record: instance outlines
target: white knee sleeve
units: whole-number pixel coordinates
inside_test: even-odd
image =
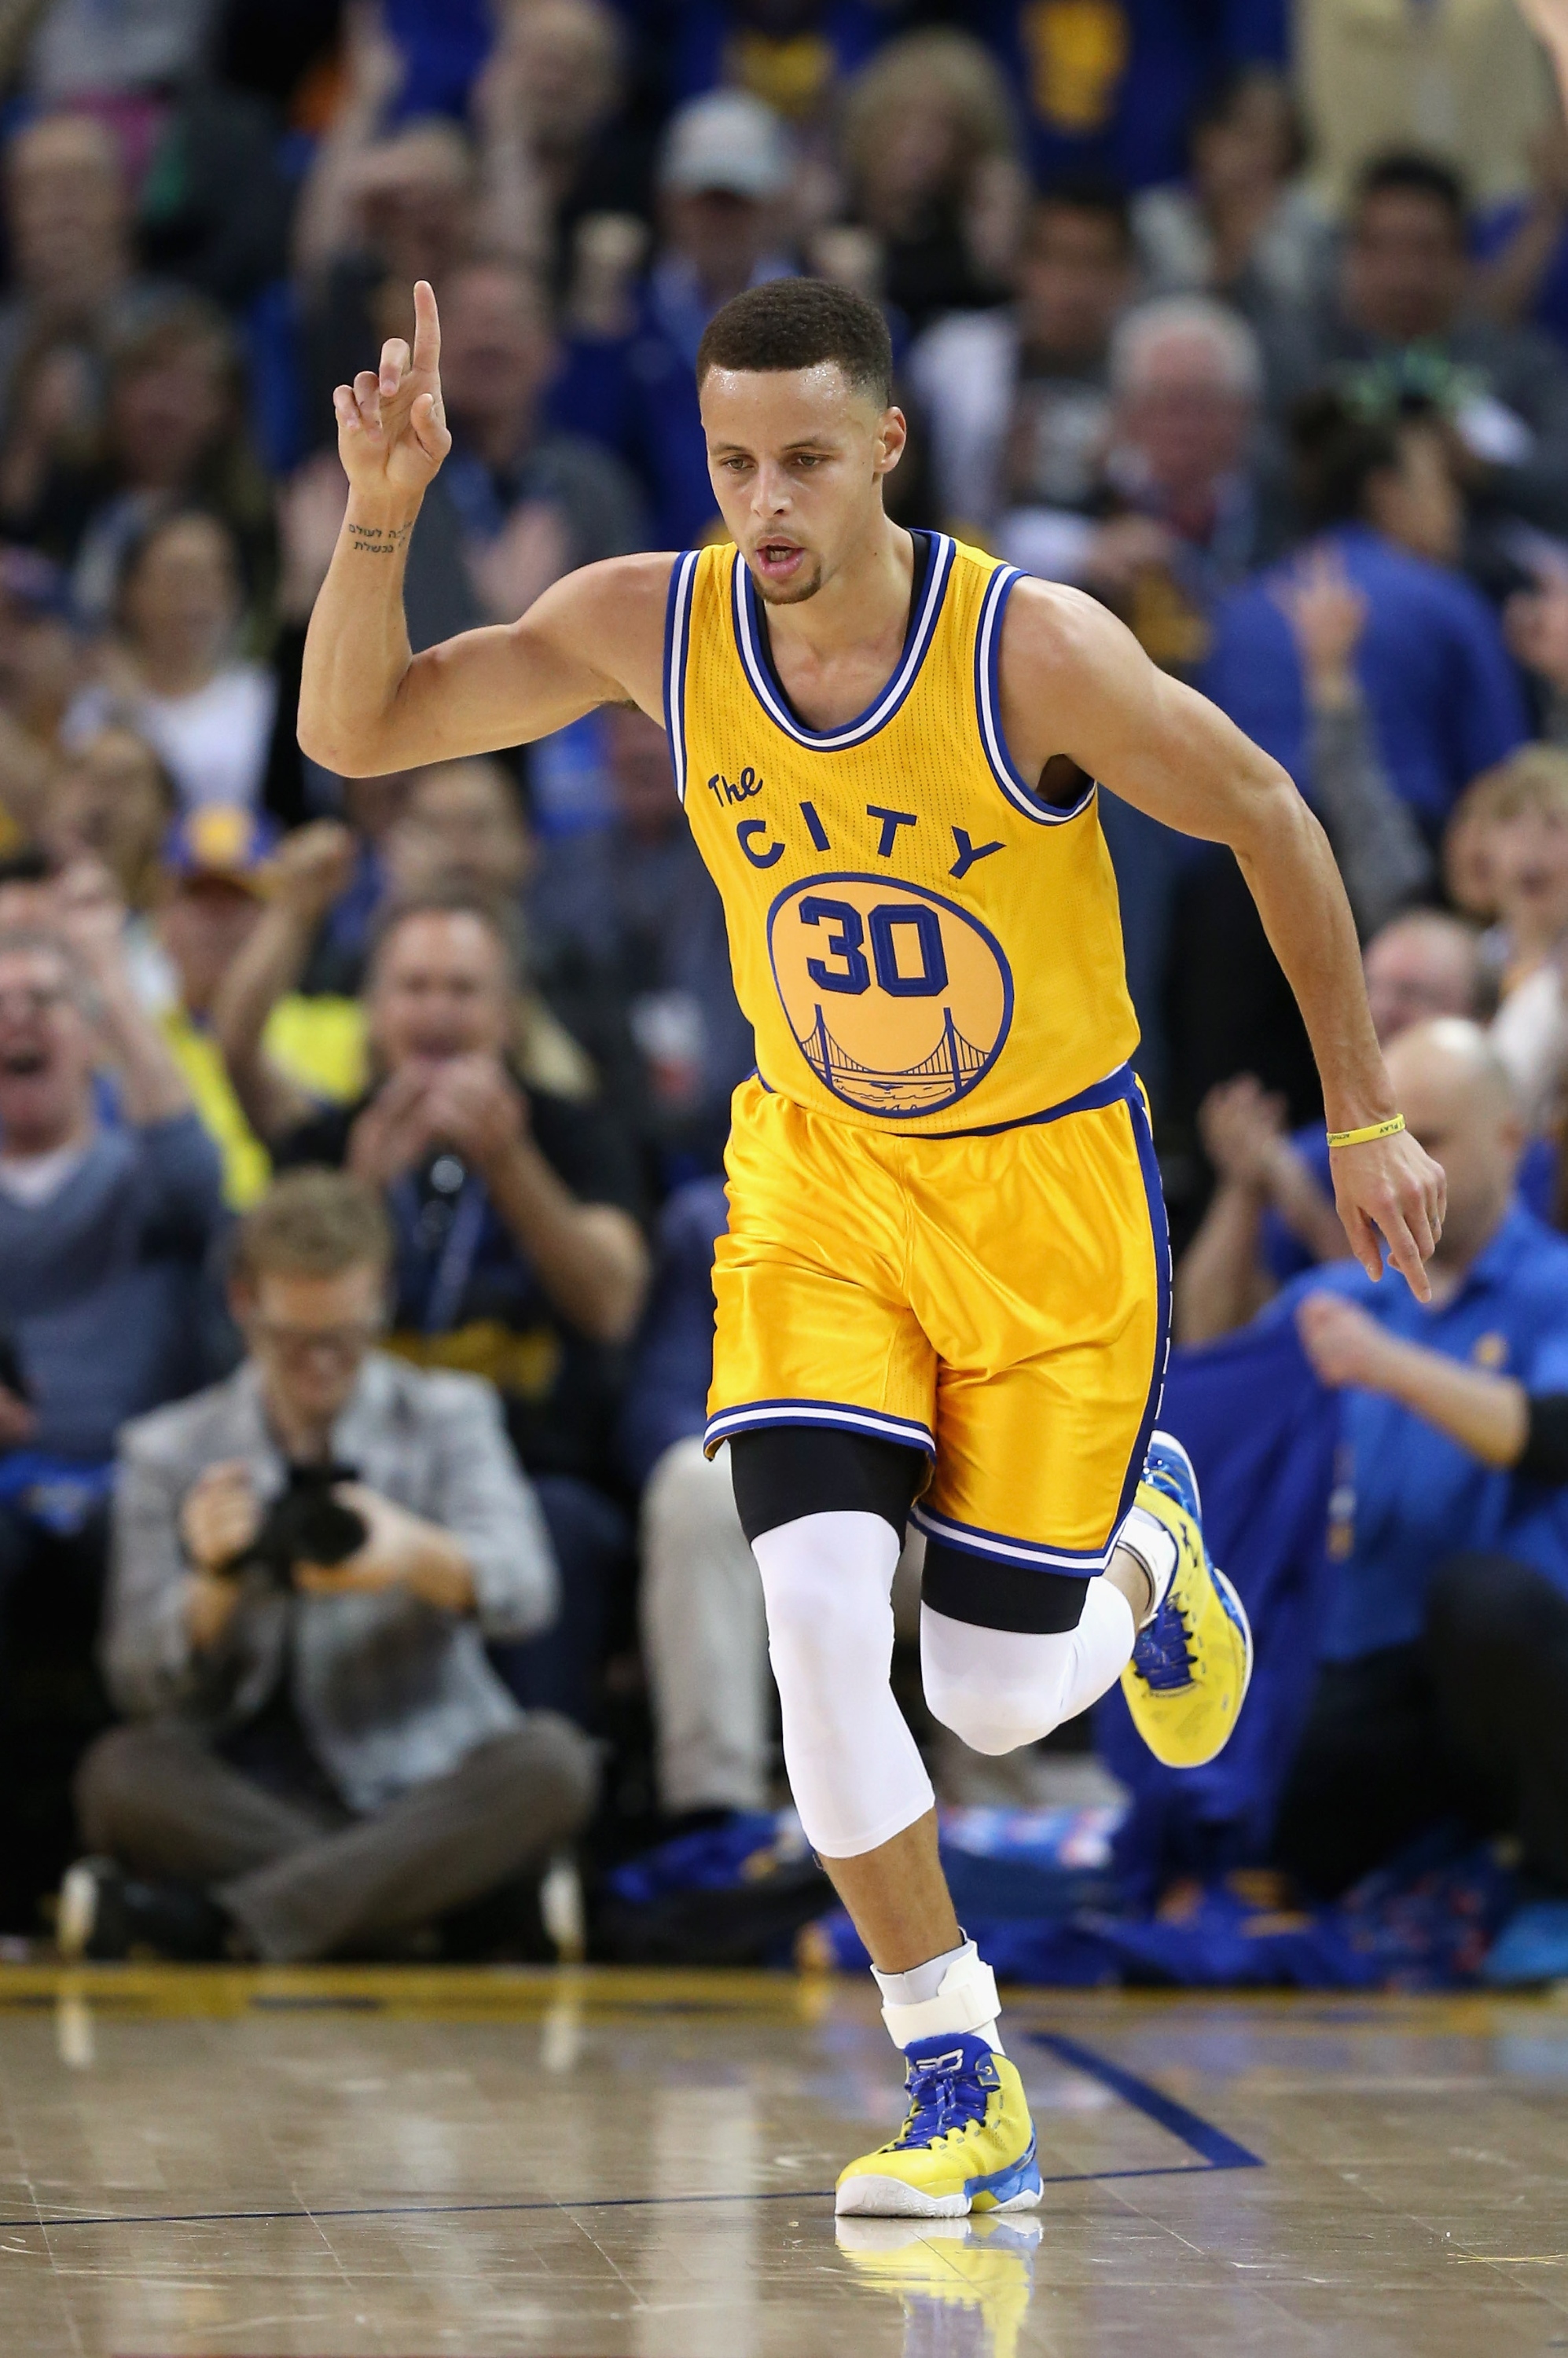
[[[995,1756],[1037,1740],[1064,1721],[1076,1715],[1107,1691],[1130,1656],[1136,1634],[1130,1607],[1120,1593],[1101,1576],[1089,1580],[1078,1628],[1065,1633],[1037,1634],[989,1630],[956,1620],[925,1606],[921,1614],[922,1668],[926,1702],[934,1715],[975,1750]]]
[[[890,1590],[900,1547],[891,1525],[870,1512],[832,1512],[804,1517],[763,1534],[753,1542],[765,1595],[771,1658],[780,1697],[784,1758],[795,1806],[812,1846],[827,1858],[857,1856],[874,1848],[924,1815],[934,1804],[933,1790],[889,1682],[893,1637]]]

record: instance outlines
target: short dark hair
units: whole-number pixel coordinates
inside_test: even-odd
[[[733,297],[711,319],[699,345],[695,370],[699,389],[712,368],[745,373],[793,372],[831,362],[838,365],[853,387],[871,393],[884,408],[892,397],[892,349],[888,329],[879,307],[863,296],[841,285],[819,279],[795,277],[767,281]]]
[[[1385,194],[1411,194],[1432,200],[1447,212],[1459,236],[1465,236],[1468,209],[1465,187],[1458,173],[1439,158],[1417,150],[1396,150],[1373,157],[1363,169],[1356,185],[1353,214],[1358,218],[1371,200]]]
[[[1067,211],[1092,216],[1112,228],[1124,253],[1130,251],[1132,243],[1130,200],[1124,186],[1108,177],[1085,173],[1063,176],[1046,183],[1034,199],[1029,210],[1028,239],[1036,237],[1046,218],[1054,212]]]
[[[1402,441],[1407,429],[1433,427],[1441,418],[1432,404],[1413,398],[1369,409],[1341,389],[1328,386],[1305,395],[1291,411],[1290,432],[1297,501],[1309,531],[1319,531],[1364,518],[1368,488],[1374,477],[1398,470],[1403,458]]]

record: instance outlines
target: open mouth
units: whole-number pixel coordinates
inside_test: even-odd
[[[773,538],[758,544],[754,561],[759,571],[770,579],[781,580],[789,579],[799,570],[806,561],[806,552],[796,545],[786,540]]]
[[[49,1058],[41,1049],[18,1047],[6,1051],[0,1051],[0,1076],[8,1078],[27,1078],[36,1076],[46,1069]]]

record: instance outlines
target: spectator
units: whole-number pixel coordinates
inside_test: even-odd
[[[220,1223],[218,1166],[168,1048],[137,1003],[121,950],[121,911],[105,877],[79,869],[38,894],[38,905],[54,915],[50,928],[6,929],[0,953],[0,1331],[10,1337],[22,1387],[4,1402],[9,1442],[92,1474],[108,1462],[120,1422],[186,1391],[200,1376],[195,1312],[203,1264]],[[119,1120],[108,1125],[100,1118],[93,1070],[105,1055],[114,1070]]]
[[[1350,1250],[1335,1207],[1326,1128],[1320,1119],[1288,1136],[1283,1101],[1246,1073],[1210,1090],[1199,1110],[1199,1131],[1217,1180],[1208,1208],[1177,1270],[1174,1300],[1177,1338],[1183,1345],[1207,1342],[1247,1323],[1285,1282],[1318,1263],[1342,1260]],[[1474,1018],[1482,995],[1479,938],[1472,928],[1436,911],[1420,911],[1394,919],[1368,943],[1363,956],[1368,994],[1378,1037],[1385,1051],[1411,1027],[1446,1018]],[[1539,1193],[1550,1193],[1549,1173]]]
[[[1328,220],[1300,176],[1306,151],[1301,124],[1285,78],[1271,66],[1254,61],[1237,67],[1210,91],[1194,113],[1188,131],[1188,178],[1143,190],[1136,200],[1132,215],[1148,290],[1152,295],[1201,292],[1222,295],[1261,328],[1275,312],[1311,303],[1322,295],[1331,252]]]
[[[633,481],[610,454],[580,436],[546,429],[541,403],[557,360],[541,287],[527,271],[494,261],[471,264],[457,272],[442,289],[442,391],[455,445],[438,480],[457,514],[475,596],[488,619],[512,621],[562,573],[643,545],[640,496]]]
[[[720,1168],[731,1092],[756,1064],[751,1032],[735,1000],[721,904],[680,810],[665,732],[640,711],[626,707],[607,711],[600,718],[615,812],[610,826],[547,840],[530,903],[543,970],[553,997],[596,1047],[606,1033],[605,1001],[623,1010],[643,1065],[641,1091],[651,1112],[654,1139],[670,1172]],[[600,1059],[614,1070],[612,1042]]]
[[[157,942],[154,918],[162,882],[161,855],[166,836],[176,816],[177,797],[172,779],[150,746],[131,730],[110,724],[79,744],[53,777],[38,834],[41,846],[61,870],[85,860],[102,864],[126,910],[122,948],[140,1002],[154,1012],[167,1003],[172,990],[168,963]]]
[[[1133,287],[1133,258],[1126,200],[1118,190],[1087,182],[1047,190],[1030,210],[1015,266],[1016,297],[1011,308],[956,313],[927,330],[909,353],[908,380],[929,434],[933,483],[938,509],[956,534],[989,540],[1008,511],[1025,509],[1087,516],[1098,500],[1111,416],[1108,360],[1112,329]]]
[[[1509,1075],[1530,1135],[1558,1125],[1567,1036],[1562,966],[1568,945],[1568,753],[1556,747],[1528,745],[1476,784],[1472,817],[1485,831],[1492,904],[1498,922],[1484,944],[1501,1001],[1491,1027],[1492,1043]]]
[[[1381,762],[1354,663],[1368,620],[1368,600],[1347,579],[1337,550],[1319,546],[1305,553],[1278,591],[1296,644],[1309,719],[1307,791],[1327,828],[1362,939],[1369,937],[1431,883],[1435,864],[1411,807],[1393,790]]]
[[[135,275],[127,196],[119,152],[110,131],[87,114],[54,114],[27,124],[9,142],[5,157],[6,242],[13,290],[0,310],[0,424],[7,437],[20,425],[24,409],[41,409],[56,425],[92,428],[102,392],[102,362],[106,339],[132,324],[153,291]]]
[[[677,548],[698,544],[718,526],[695,384],[695,357],[705,325],[723,302],[747,287],[789,272],[783,205],[791,187],[792,159],[784,127],[769,109],[739,92],[716,92],[678,110],[665,127],[657,170],[659,240],[649,273],[632,302],[633,316],[624,334],[576,337],[557,397],[557,412],[623,456],[642,481],[650,502],[652,545]]]
[[[236,1089],[279,1164],[344,1164],[383,1190],[395,1223],[398,1249],[395,1347],[420,1362],[486,1372],[499,1384],[517,1455],[537,1485],[564,1576],[563,1621],[530,1660],[510,1666],[527,1700],[548,1697],[588,1717],[609,1595],[629,1536],[611,1497],[611,1432],[617,1388],[614,1353],[634,1332],[647,1283],[636,1172],[617,1122],[600,1107],[520,1082],[511,1061],[517,977],[505,925],[488,905],[449,893],[388,912],[367,974],[366,1010],[373,1087],[354,1106],[324,1109],[252,1047],[255,1007],[224,1033]]]
[[[248,806],[258,801],[267,764],[278,686],[270,671],[235,653],[243,600],[237,551],[229,527],[214,515],[188,510],[156,522],[126,550],[117,596],[118,639],[108,652],[100,682],[81,693],[67,715],[65,734],[78,741],[114,718],[127,719],[157,750],[174,779],[183,806],[213,803]]]
[[[1175,297],[1142,306],[1124,316],[1110,342],[1110,379],[1117,406],[1098,503],[1103,520],[1022,507],[1005,519],[1000,537],[1006,555],[1027,568],[1088,587],[1121,610],[1152,656],[1166,669],[1190,671],[1207,648],[1209,609],[1221,592],[1268,552],[1274,528],[1260,469],[1258,436],[1261,371],[1256,339],[1237,315],[1205,297]]]
[[[107,1501],[116,1433],[123,1421],[183,1394],[203,1379],[203,1269],[221,1220],[218,1164],[163,1043],[140,1009],[119,951],[119,912],[105,881],[81,870],[65,881],[32,888],[33,925],[0,924],[0,1710],[13,1776],[23,1762],[26,1788],[8,1812],[7,1868],[34,1890],[58,1875],[67,1834],[64,1784],[84,1743],[103,1725],[104,1706],[91,1672],[104,1576]],[[103,1120],[93,1069],[104,1055],[113,1060],[119,1119]]]
[[[45,793],[60,755],[60,729],[82,679],[83,652],[58,568],[32,550],[0,546],[0,840],[10,831],[24,838],[36,833],[44,817]]]
[[[509,255],[541,278],[557,302],[566,299],[585,252],[607,220],[623,225],[645,222],[651,211],[652,146],[645,132],[625,119],[627,43],[624,19],[603,0],[528,0],[503,10],[500,36],[473,96],[482,138],[483,243],[492,254]]]
[[[222,314],[205,303],[187,298],[151,314],[111,348],[103,429],[81,456],[49,440],[35,422],[13,434],[5,454],[3,486],[8,530],[67,567],[74,611],[90,623],[102,624],[110,614],[125,550],[170,507],[199,506],[224,517],[239,546],[253,612],[264,623],[270,614],[277,575],[271,491],[249,441],[245,422],[245,381],[238,347]]]
[[[1530,330],[1502,325],[1474,308],[1464,186],[1446,168],[1423,156],[1394,154],[1371,164],[1362,175],[1346,232],[1335,304],[1316,324],[1310,366],[1314,376],[1331,371],[1350,383],[1360,402],[1393,406],[1412,394],[1436,404],[1451,419],[1464,451],[1473,494],[1482,507],[1560,532],[1568,526],[1568,360],[1552,341]]]
[[[209,804],[187,815],[171,831],[165,847],[156,931],[170,982],[158,1011],[164,1035],[185,1077],[197,1110],[223,1159],[225,1199],[233,1209],[244,1209],[264,1194],[271,1171],[266,1151],[251,1128],[229,1078],[212,1020],[221,988],[260,922],[270,876],[271,831],[252,811]],[[357,1002],[348,998],[287,992],[272,1007],[263,1036],[264,1054],[282,1075],[326,1101],[347,1102],[361,1094],[364,1072],[362,1029]]]
[[[1314,0],[1298,13],[1298,77],[1316,180],[1333,209],[1344,207],[1369,160],[1391,149],[1438,143],[1443,161],[1490,204],[1527,185],[1529,143],[1551,115],[1551,84],[1540,50],[1513,0],[1431,0],[1431,5],[1369,11],[1357,0]]]
[[[1430,1267],[1434,1301],[1424,1307],[1391,1275],[1376,1287],[1352,1261],[1301,1280],[1270,1314],[1293,1317],[1321,1379],[1344,1389],[1341,1458],[1329,1542],[1336,1572],[1320,1645],[1318,1683],[1279,1814],[1276,1851],[1315,1891],[1332,1896],[1437,1819],[1456,1813],[1523,1837],[1527,1872],[1568,1891],[1568,1795],[1562,1748],[1568,1544],[1559,1412],[1531,1403],[1563,1391],[1563,1337],[1568,1329],[1568,1247],[1511,1198],[1522,1134],[1503,1069],[1476,1027],[1449,1020],[1408,1032],[1390,1053],[1390,1071],[1413,1131],[1444,1157],[1449,1189],[1444,1235]]]
[[[846,93],[840,144],[851,218],[873,233],[880,248],[880,292],[916,333],[940,313],[998,300],[1006,289],[1016,245],[1025,189],[1017,159],[1013,113],[1005,79],[983,46],[967,32],[940,28],[907,34],[888,43],[856,74]]]
[[[760,1580],[736,1510],[726,1454],[708,1460],[702,1444],[713,1342],[712,1247],[728,1217],[721,1183],[704,1179],[677,1191],[665,1206],[659,1223],[656,1275],[630,1374],[621,1425],[622,1459],[641,1498],[641,1634],[654,1721],[656,1793],[665,1816],[765,1807],[770,1754],[766,1635]]]
[[[1305,403],[1294,419],[1302,502],[1316,547],[1329,551],[1347,582],[1366,599],[1368,617],[1355,667],[1382,770],[1434,844],[1458,795],[1474,776],[1509,753],[1528,733],[1523,699],[1492,611],[1454,568],[1460,520],[1442,427],[1430,413],[1367,421],[1336,396]],[[1301,655],[1287,613],[1292,573],[1266,575],[1222,604],[1217,616],[1213,649],[1197,684],[1304,785],[1308,783],[1308,713]]]
[[[423,1374],[373,1349],[385,1314],[392,1239],[376,1198],[361,1182],[304,1172],[280,1184],[240,1228],[231,1291],[248,1356],[234,1376],[179,1407],[134,1422],[122,1438],[105,1667],[115,1697],[136,1723],[103,1736],[81,1764],[77,1788],[82,1834],[95,1855],[66,1878],[59,1929],[67,1953],[122,1957],[134,1943],[188,1956],[238,1952],[282,1962],[373,1949],[542,1864],[589,1816],[595,1780],[589,1746],[557,1716],[520,1712],[484,1658],[485,1639],[515,1639],[549,1617],[556,1578],[536,1505],[507,1451],[493,1394],[472,1377]],[[359,1542],[328,1569],[308,1552],[328,1543],[308,1529],[272,1546],[279,1498],[302,1472],[334,1478],[327,1496],[359,1520]]]

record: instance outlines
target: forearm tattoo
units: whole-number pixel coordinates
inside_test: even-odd
[[[395,556],[406,545],[414,528],[412,523],[385,529],[350,523],[347,527],[352,547],[356,552],[377,556]]]

